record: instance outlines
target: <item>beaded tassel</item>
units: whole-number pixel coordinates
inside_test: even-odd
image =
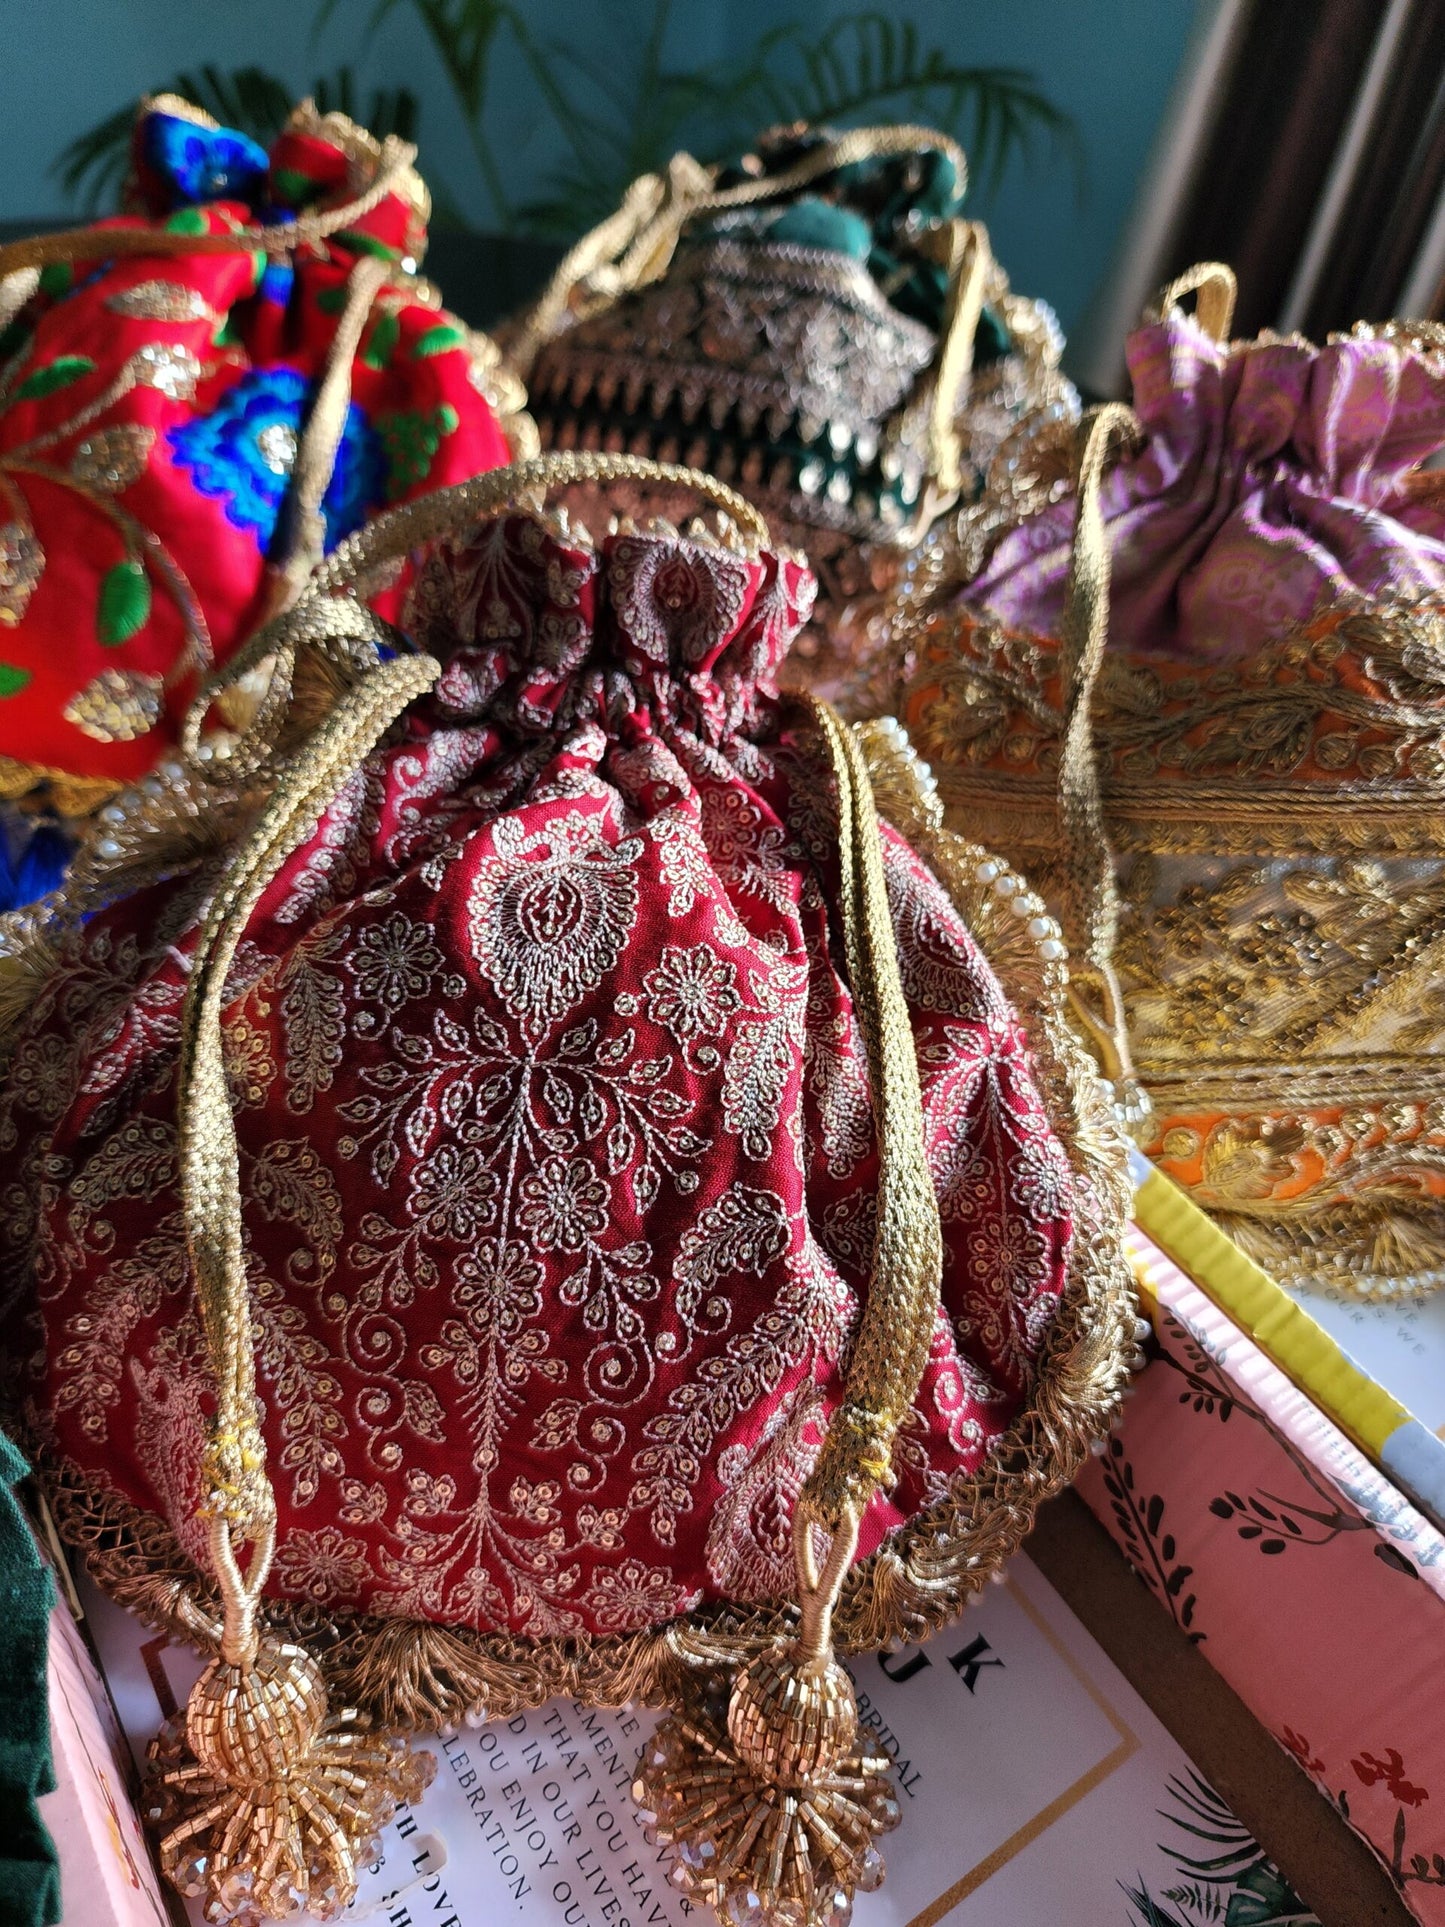
[[[795,1646],[767,1650],[738,1675],[730,1696],[720,1684],[699,1692],[690,1706],[667,1717],[644,1752],[633,1792],[645,1819],[648,1841],[677,1850],[669,1879],[690,1898],[710,1904],[729,1927],[848,1927],[855,1890],[872,1891],[882,1883],[886,1866],[876,1838],[895,1827],[901,1816],[887,1756],[859,1747],[855,1696],[848,1676],[835,1661],[801,1662]]]
[[[767,1648],[735,1673],[730,1688],[715,1678],[693,1695],[689,1704],[666,1718],[644,1752],[633,1793],[644,1816],[648,1840],[677,1850],[669,1878],[690,1898],[710,1904],[730,1927],[849,1927],[855,1890],[871,1891],[881,1884],[886,1867],[875,1837],[896,1827],[901,1816],[887,1757],[860,1746],[855,1691],[831,1648],[831,1614],[857,1541],[857,1513],[849,1512],[836,1531],[822,1578],[816,1572],[805,1512],[795,1519],[794,1537],[800,1577],[801,1624],[797,1638]]]
[[[417,1802],[435,1774],[435,1758],[369,1730],[369,1723],[351,1709],[332,1714],[316,1662],[297,1646],[263,1643],[249,1665],[213,1659],[192,1691],[185,1714],[172,1719],[152,1743],[145,1815],[159,1836],[162,1871],[184,1897],[201,1899],[207,1921],[257,1927],[263,1918],[285,1920],[307,1913],[320,1920],[336,1919],[355,1896],[358,1870],[376,1864],[380,1833],[400,1804]]]

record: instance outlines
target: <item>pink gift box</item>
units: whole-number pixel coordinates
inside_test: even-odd
[[[1079,1490],[1152,1591],[1251,1709],[1387,1866],[1415,1918],[1434,1927],[1445,1923],[1445,1537],[1222,1309],[1137,1227],[1130,1234],[1131,1255],[1155,1323],[1159,1347],[1103,1457],[1089,1465]]]
[[[59,1858],[64,1927],[172,1927],[172,1919],[132,1799],[134,1774],[129,1753],[99,1674],[62,1596],[52,1611],[49,1635],[49,1703],[56,1790],[39,1800],[41,1817],[51,1833]]]

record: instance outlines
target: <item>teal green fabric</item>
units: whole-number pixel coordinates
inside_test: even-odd
[[[718,220],[717,229],[735,236],[837,252],[863,263],[897,310],[937,331],[943,321],[948,279],[943,269],[922,257],[912,244],[918,230],[958,216],[965,197],[955,164],[946,151],[921,147],[910,154],[872,156],[837,169],[813,190],[779,209],[768,202]],[[812,128],[770,139],[762,152],[768,173],[781,174],[833,136],[833,130]],[[974,361],[984,365],[1009,353],[1011,342],[1001,317],[986,308],[975,340]],[[718,184],[727,189],[755,178],[755,166],[737,162],[723,167]]]
[[[61,1919],[59,1868],[55,1849],[37,1808],[37,1799],[55,1788],[48,1710],[48,1623],[54,1596],[53,1582],[12,1488],[29,1473],[27,1465],[10,1440],[0,1433],[0,1923],[5,1927],[55,1927]]]
[[[870,225],[862,216],[829,202],[814,198],[804,198],[782,211],[766,230],[767,239],[775,243],[823,249],[847,255],[866,264],[872,245]]]

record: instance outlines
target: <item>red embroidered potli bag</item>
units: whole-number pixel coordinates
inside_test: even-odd
[[[636,1784],[685,1889],[734,1920],[836,1926],[883,1870],[876,1840],[899,1813],[834,1654],[921,1636],[960,1609],[1111,1420],[1135,1347],[1120,1146],[1101,1091],[1063,1021],[1064,946],[1026,883],[940,827],[928,779],[895,726],[850,732],[825,705],[782,706],[772,676],[813,595],[805,565],[772,549],[757,511],[711,479],[622,457],[573,455],[521,466],[399,510],[350,540],[228,673],[270,676],[254,722],[240,738],[189,728],[184,795],[127,797],[112,856],[84,851],[62,911],[11,947],[4,1110],[4,1343],[59,1520],[113,1596],[213,1653],[185,1715],[156,1743],[153,1806],[166,1871],[222,1919],[341,1908],[388,1803],[421,1787],[395,1731],[505,1714],[553,1695],[672,1705]],[[711,524],[618,529],[595,541],[543,506],[543,487],[617,479],[691,485],[719,511]],[[403,635],[363,606],[376,572],[421,551]]]
[[[65,813],[87,810],[109,790],[144,773],[167,751],[199,681],[293,595],[319,557],[389,505],[481,472],[536,448],[520,390],[491,343],[442,309],[436,289],[419,277],[430,202],[410,145],[302,103],[268,152],[174,96],[147,100],[137,117],[124,216],[0,248],[0,797],[46,787]],[[388,583],[384,612],[395,613],[397,586]]]

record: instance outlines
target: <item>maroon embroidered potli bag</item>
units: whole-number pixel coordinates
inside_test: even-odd
[[[939,827],[927,778],[895,730],[854,737],[826,715],[780,707],[773,675],[814,593],[802,561],[772,550],[736,497],[708,529],[625,528],[594,541],[541,506],[537,484],[609,458],[558,458],[400,510],[339,550],[304,603],[234,665],[272,664],[272,689],[248,738],[205,738],[164,795],[141,794],[77,866],[69,924],[30,932],[28,1008],[12,1035],[3,1096],[5,1347],[60,1517],[117,1597],[232,1651],[225,1429],[195,1192],[207,958],[230,902],[235,957],[214,988],[239,1205],[240,1318],[249,1319],[261,1442],[239,1481],[270,1481],[274,1554],[250,1589],[261,1626],[310,1640],[320,1676],[390,1724],[426,1724],[567,1692],[669,1697],[687,1651],[781,1638],[800,1584],[794,1514],[842,1406],[878,1281],[880,1117],[852,895],[876,868],[916,1070],[915,1130],[935,1198],[943,1261],[911,1403],[855,1516],[856,1559],[841,1558],[833,1635],[855,1647],[922,1630],[958,1608],[1109,1419],[1132,1341],[1116,1141],[1062,1020],[1063,946],[1023,881]],[[240,882],[288,784],[299,794],[325,735],[385,676],[403,689],[244,911]],[[420,551],[403,637],[348,593],[399,553]],[[872,788],[890,821],[870,834]]]

